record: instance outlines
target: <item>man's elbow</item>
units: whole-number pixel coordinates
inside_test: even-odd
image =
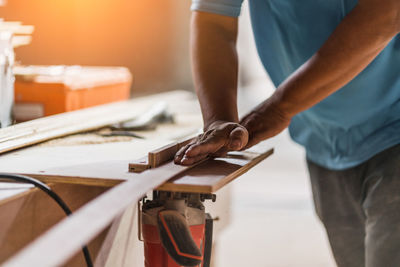
[[[395,18],[394,17],[395,26],[396,36],[399,32],[400,34],[400,5],[398,4],[397,6]]]
[[[381,36],[392,37],[396,36],[400,31],[400,0],[360,0],[359,5],[359,11],[364,14],[364,18],[370,21],[372,27],[376,27],[379,31]]]
[[[399,33],[400,31],[400,0],[386,0],[385,2],[380,4],[385,5],[380,12],[379,16],[381,24],[385,33],[386,33],[390,36],[388,37],[393,37]]]
[[[387,23],[386,21],[389,30],[393,36],[397,35],[400,31],[400,0],[394,0],[392,4],[390,6],[387,13],[386,12],[387,19]]]

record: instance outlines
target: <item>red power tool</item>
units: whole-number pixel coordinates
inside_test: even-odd
[[[213,221],[210,215],[205,213],[205,209],[202,203],[207,199],[216,200],[215,194],[176,193],[159,191],[153,191],[153,200],[142,199],[141,224],[141,233],[144,243],[145,267],[182,267],[186,266],[209,267],[211,258],[212,236]]]

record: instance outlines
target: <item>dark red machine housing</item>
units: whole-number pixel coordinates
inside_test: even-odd
[[[200,267],[208,267],[210,264],[212,240],[212,219],[210,215],[205,213],[205,209],[200,200],[201,198],[199,194],[195,194],[178,195],[178,198],[173,198],[169,195],[168,199],[164,199],[166,192],[159,194],[155,194],[155,199],[144,201],[140,217],[141,221],[141,234],[144,244],[145,267],[183,267],[187,266]]]
[[[144,224],[142,226],[142,233],[144,241],[144,249],[145,263],[145,267],[182,267],[182,265],[178,265],[168,254],[162,245],[159,237],[157,227],[152,225]],[[205,225],[204,223],[200,225],[196,225],[190,226],[190,231],[197,246],[204,252]],[[205,266],[201,264],[197,266],[199,267]]]

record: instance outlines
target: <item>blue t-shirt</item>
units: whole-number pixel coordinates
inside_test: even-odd
[[[367,160],[376,154],[390,147],[400,143],[400,37],[396,36],[374,61],[360,74],[348,84],[310,109],[299,114],[293,118],[289,129],[291,137],[298,143],[305,147],[308,159],[327,168],[337,170],[353,167]],[[358,0],[249,0],[250,13],[257,49],[262,62],[274,84],[278,86],[292,73],[312,56],[323,44],[342,20],[357,4]],[[192,10],[215,13],[228,16],[239,16],[242,0],[193,0]]]

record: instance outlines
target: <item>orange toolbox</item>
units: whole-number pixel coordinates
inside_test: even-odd
[[[80,109],[102,104],[129,99],[132,80],[132,76],[127,68],[121,67],[100,67],[66,66],[15,66],[14,73],[16,78],[15,85],[15,94],[14,117],[16,121],[24,121],[34,119],[41,117]]]

